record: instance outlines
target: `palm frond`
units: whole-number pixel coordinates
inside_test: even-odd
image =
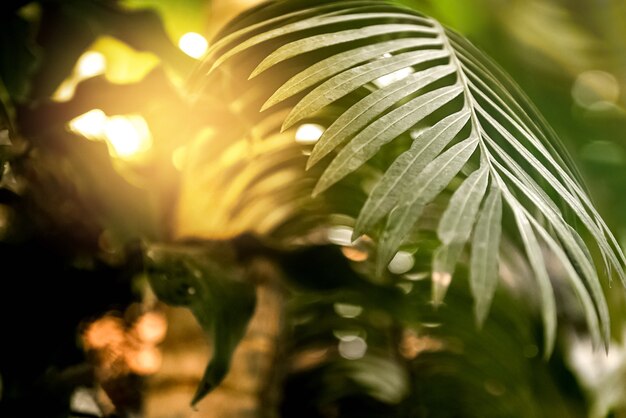
[[[268,99],[260,109],[269,112],[280,104],[292,108],[283,121],[283,129],[316,117],[340,102],[344,112],[334,118],[312,151],[308,167],[327,159],[328,165],[320,177],[313,194],[322,193],[375,158],[386,145],[410,135],[412,140],[387,167],[365,202],[356,221],[355,235],[366,233],[378,238],[378,271],[382,270],[415,229],[424,209],[446,189],[458,184],[442,213],[437,230],[442,247],[435,254],[433,277],[452,273],[462,249],[470,242],[470,280],[478,323],[484,322],[497,282],[499,242],[502,231],[517,238],[534,273],[543,315],[546,354],[550,352],[556,335],[556,303],[545,259],[552,256],[561,263],[579,300],[596,343],[609,340],[609,315],[598,277],[599,268],[591,258],[588,244],[598,250],[604,261],[604,275],[611,277],[611,270],[626,284],[625,258],[612,234],[593,206],[576,169],[563,146],[524,94],[493,62],[461,36],[441,26],[437,21],[411,10],[382,2],[342,1],[294,10],[292,2],[274,2],[273,14],[246,15],[248,25],[231,32],[213,45],[202,68],[210,74],[247,54],[259,64],[249,77],[256,78],[270,74],[283,85],[267,92]],[[381,77],[409,69],[391,82],[377,84]],[[514,228],[502,228],[503,217],[509,217]]]

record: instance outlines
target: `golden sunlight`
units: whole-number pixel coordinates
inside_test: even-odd
[[[53,101],[62,102],[68,101],[73,97],[76,87],[80,81],[100,75],[104,74],[107,68],[107,62],[106,58],[102,53],[95,51],[87,51],[79,58],[71,75],[63,81],[54,93],[52,97]]]
[[[115,156],[124,159],[130,159],[149,150],[152,145],[152,137],[148,126],[144,118],[138,115],[126,115],[124,116],[113,116],[108,118],[104,127],[105,139],[111,146]]]
[[[69,122],[69,126],[70,130],[91,140],[99,140],[103,138],[105,125],[107,121],[107,116],[101,109],[94,109],[75,118]]]
[[[303,144],[312,144],[318,141],[322,135],[325,129],[324,127],[318,124],[303,124],[298,127],[296,132],[295,137],[296,142]]]
[[[84,137],[91,140],[101,141],[106,141],[109,146],[110,152],[112,156],[127,160],[135,159],[145,154],[152,147],[152,136],[148,126],[144,118],[139,115],[125,115],[107,116],[101,109],[94,109],[75,118],[69,122],[68,126],[71,131]]]
[[[106,69],[106,61],[105,57],[102,53],[94,51],[87,51],[80,57],[77,63],[76,68],[77,74],[80,79],[84,79],[94,77],[104,73]]]
[[[188,55],[194,58],[198,59],[204,55],[208,48],[208,41],[201,35],[197,33],[193,32],[186,33],[179,39],[178,44],[179,48]]]

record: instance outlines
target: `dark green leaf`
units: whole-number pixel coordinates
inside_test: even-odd
[[[256,301],[254,285],[244,281],[243,273],[234,267],[234,262],[228,262],[228,252],[223,254],[225,249],[219,248],[217,253],[213,251],[202,251],[181,247],[170,247],[152,246],[147,253],[147,263],[148,279],[157,296],[166,303],[189,308],[207,334],[211,336],[213,347],[212,357],[192,401],[194,405],[220,383],[228,371],[233,351],[243,336],[249,321],[254,311]]]

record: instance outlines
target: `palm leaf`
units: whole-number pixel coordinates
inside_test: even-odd
[[[606,277],[613,271],[626,284],[625,258],[613,235],[591,203],[580,176],[561,142],[517,86],[490,60],[460,35],[442,27],[438,22],[408,9],[381,2],[344,1],[299,9],[290,1],[272,3],[273,14],[246,15],[247,22],[214,44],[203,67],[209,74],[246,54],[259,62],[258,52],[265,51],[251,77],[270,74],[283,84],[270,91],[262,109],[267,112],[283,102],[292,108],[283,122],[283,129],[329,114],[329,109],[343,108],[343,113],[334,116],[312,153],[307,167],[328,159],[328,163],[313,193],[321,193],[375,159],[382,147],[410,134],[413,142],[401,148],[367,197],[356,222],[355,235],[366,233],[378,238],[378,269],[380,273],[404,243],[417,226],[423,210],[459,177],[462,181],[442,212],[437,230],[442,245],[434,256],[434,273],[452,273],[464,243],[470,241],[470,281],[478,324],[484,321],[497,284],[498,257],[502,217],[510,215],[517,228],[503,231],[517,238],[535,275],[545,331],[545,352],[550,353],[556,335],[556,309],[551,280],[546,269],[545,256],[553,256],[562,264],[584,312],[595,341],[609,341],[609,317],[596,266],[590,255],[590,246],[598,250],[604,262]],[[379,88],[373,84],[378,78],[409,68],[407,75]],[[295,73],[282,70],[293,60]],[[376,228],[386,216],[387,220],[381,233]],[[314,52],[315,62],[306,61]]]
[[[496,187],[492,187],[484,203],[478,218],[473,237],[470,270],[470,283],[471,291],[475,301],[475,316],[479,325],[483,324],[489,310],[497,285],[498,250],[500,242],[502,207],[500,190]]]

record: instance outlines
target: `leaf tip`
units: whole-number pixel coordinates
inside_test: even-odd
[[[488,316],[489,310],[489,305],[487,304],[481,303],[475,300],[474,307],[474,316],[476,328],[479,330],[482,330]]]
[[[250,80],[256,77],[260,74],[265,71],[265,69],[264,62],[261,62],[251,73],[248,78],[248,80]]]
[[[274,105],[275,103],[272,102],[272,98],[270,96],[270,100],[269,98],[262,106],[261,105],[260,112],[263,112]],[[282,132],[282,127],[281,129],[281,134]]]
[[[289,114],[283,122],[282,126],[281,127],[281,133],[292,127],[292,126],[298,121]]]
[[[209,393],[213,390],[213,386],[207,381],[203,380],[198,387],[190,403],[190,404],[192,408],[196,409],[197,404]]]
[[[551,357],[554,350],[555,338],[554,334],[545,340],[544,344],[544,348],[543,357],[544,361],[549,361]]]
[[[360,237],[364,235],[364,232],[362,227],[359,223],[358,220],[352,232],[351,239],[352,243],[356,242]]]
[[[306,163],[305,170],[307,171],[317,164],[318,163],[320,159],[317,154],[313,151],[309,157]]]
[[[452,279],[452,275],[448,272],[442,271],[433,271],[431,275],[432,284],[431,291],[431,297],[433,306],[437,308],[442,305],[446,294]]]
[[[328,189],[332,184],[333,183],[330,183],[325,175],[327,173],[324,173],[319,179],[312,192],[313,196],[314,197],[320,194]]]

